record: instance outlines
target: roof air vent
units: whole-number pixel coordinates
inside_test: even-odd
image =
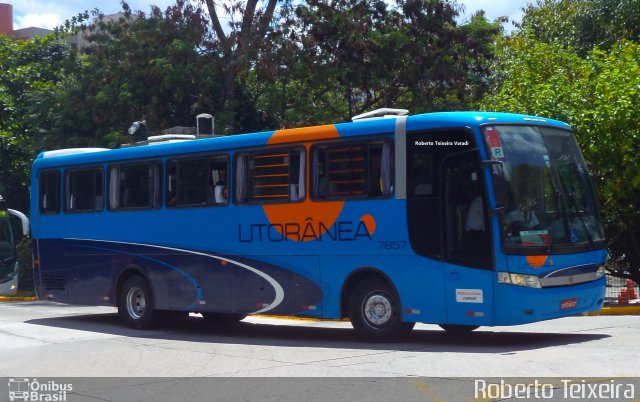
[[[352,121],[356,121],[376,119],[385,118],[391,118],[406,115],[410,112],[406,109],[382,108],[375,110],[358,115],[352,117]]]

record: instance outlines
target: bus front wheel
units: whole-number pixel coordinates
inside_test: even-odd
[[[125,281],[119,294],[118,313],[122,320],[131,328],[141,330],[150,328],[155,324],[157,312],[154,307],[153,297],[149,286],[145,279],[139,276],[132,276]]]
[[[402,322],[402,312],[398,296],[388,283],[380,280],[368,280],[358,285],[351,294],[349,305],[349,315],[353,326],[358,334],[371,341],[384,342],[398,340],[408,335],[416,323]]]

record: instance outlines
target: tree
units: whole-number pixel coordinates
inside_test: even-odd
[[[124,16],[113,22],[100,17],[97,23],[83,29],[89,45],[81,56],[82,66],[71,74],[46,98],[50,102],[40,109],[50,128],[41,138],[46,148],[82,146],[113,146],[132,139],[125,138],[127,129],[133,121],[145,119],[151,132],[191,122],[198,113],[222,109],[222,104],[213,94],[219,91],[214,55],[202,51],[206,41],[206,21],[199,9],[181,0],[163,12],[152,6],[151,13],[133,12],[123,3]]]
[[[257,64],[274,60],[268,57],[263,57],[262,51],[269,48],[268,39],[272,31],[276,29],[279,21],[288,19],[291,5],[291,0],[275,0],[261,1],[257,0],[241,1],[230,0],[222,3],[222,7],[226,15],[231,18],[226,30],[216,7],[217,3],[212,0],[203,0],[210,18],[212,32],[217,40],[210,43],[210,50],[217,53],[218,70],[222,79],[223,88],[220,94],[223,100],[225,113],[231,116],[233,122],[232,131],[238,132],[251,131],[263,128],[250,96],[246,91],[248,80]],[[273,70],[277,68],[277,64],[270,64],[268,68]],[[241,17],[237,22],[233,17],[238,15]]]
[[[531,33],[539,40],[549,43],[559,43],[574,50],[581,56],[586,56],[595,46],[608,51],[618,41],[624,39],[640,42],[640,0],[537,0],[537,4],[531,4],[526,8],[520,27]]]
[[[35,156],[32,143],[44,126],[40,115],[36,113],[37,107],[42,101],[41,94],[48,92],[62,81],[67,72],[73,69],[77,59],[74,53],[54,35],[39,37],[25,41],[19,41],[0,35],[0,110],[0,169],[2,176],[0,183],[0,191],[11,206],[23,211],[28,211],[29,207],[28,187],[31,162]]]
[[[403,0],[395,8],[382,1],[338,0],[311,0],[295,7],[295,19],[273,32],[274,40],[268,41],[274,48],[268,53],[277,55],[278,76],[269,77],[257,64],[255,82],[256,87],[268,87],[270,79],[279,83],[270,90],[263,91],[271,101],[261,102],[261,107],[279,106],[270,110],[288,121],[293,120],[286,110],[295,110],[300,118],[296,124],[309,124],[348,119],[352,116],[374,108],[394,106],[405,107],[415,111],[426,111],[467,108],[476,103],[487,88],[488,60],[492,58],[494,38],[501,32],[500,23],[489,23],[482,14],[477,14],[468,24],[461,26],[456,24],[457,3],[445,1]],[[278,93],[277,99],[270,98],[269,93]]]

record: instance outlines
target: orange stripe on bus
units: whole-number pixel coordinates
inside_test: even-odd
[[[278,130],[274,132],[274,133],[267,142],[268,145],[288,143],[291,142],[303,142],[336,138],[340,136],[334,125],[321,125],[323,126],[318,126]]]

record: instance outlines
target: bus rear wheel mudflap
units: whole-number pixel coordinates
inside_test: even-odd
[[[440,327],[450,334],[466,334],[471,332],[479,328],[479,326],[471,325],[449,324],[439,324]]]
[[[215,326],[229,326],[238,324],[242,320],[248,316],[246,314],[236,313],[226,313],[204,312],[200,312],[208,324]]]
[[[359,335],[371,341],[382,342],[395,341],[407,336],[416,324],[412,322],[402,322],[402,312],[398,296],[392,287],[385,281],[377,279],[369,279],[356,286],[350,296],[349,303],[349,316],[353,326]]]
[[[155,308],[151,290],[147,282],[143,277],[137,275],[131,277],[126,280],[120,290],[118,302],[118,313],[121,319],[131,328],[142,330],[151,328],[156,324],[157,320],[158,312]]]

